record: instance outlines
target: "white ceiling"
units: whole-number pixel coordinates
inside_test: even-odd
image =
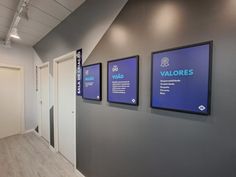
[[[42,39],[47,34],[60,23],[69,15],[82,4],[86,0],[31,0],[28,13],[29,15],[29,20],[22,19],[18,26],[18,32],[21,39],[19,40],[13,40],[16,42],[32,46]],[[10,27],[12,21],[19,2],[19,0],[0,0],[0,40],[4,40]]]

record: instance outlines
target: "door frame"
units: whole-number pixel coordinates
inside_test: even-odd
[[[21,90],[20,91],[20,98],[21,106],[20,104],[21,109],[20,122],[21,122],[20,129],[20,133],[23,134],[25,133],[25,119],[24,114],[25,116],[24,110],[25,100],[24,96],[25,98],[24,85],[24,68],[20,66],[9,65],[1,63],[0,64],[0,68],[4,68],[13,69],[19,70],[20,74],[20,86]]]
[[[59,63],[70,59],[73,58],[74,64],[74,82],[73,87],[74,101],[73,99],[74,103],[75,106],[73,112],[74,110],[74,143],[74,160],[73,164],[75,169],[76,169],[76,51],[73,51],[69,53],[54,59],[53,62],[53,75],[54,85],[53,83],[54,89],[54,111],[54,139],[55,151],[58,152],[59,150],[59,127],[58,122],[59,124],[58,117],[58,87],[57,89],[58,81],[58,65]]]
[[[48,109],[49,125],[49,144],[51,143],[50,140],[50,111],[49,113],[50,109],[50,77],[49,66],[49,62],[44,62],[46,63],[43,63],[39,65],[37,65],[37,68],[38,72],[37,70],[38,76],[37,75],[38,83],[38,105],[41,109],[41,103],[40,104],[41,100],[41,76],[40,69],[46,67],[48,67],[48,79],[49,85],[48,89],[49,97],[48,104],[49,102],[48,106],[47,111]],[[42,109],[38,110],[39,111],[38,118],[38,126],[39,134],[42,138],[42,114],[41,110]]]

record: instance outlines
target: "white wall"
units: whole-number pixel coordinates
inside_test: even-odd
[[[35,77],[34,70],[35,72],[34,65],[34,59],[35,53],[33,48],[31,47],[21,45],[17,44],[12,44],[12,48],[7,48],[3,46],[0,46],[0,63],[2,63],[10,65],[20,66],[24,68],[24,72],[25,98],[25,103],[24,107],[25,115],[25,129],[28,130],[33,129],[37,126],[36,107],[36,101],[35,82],[34,75]]]

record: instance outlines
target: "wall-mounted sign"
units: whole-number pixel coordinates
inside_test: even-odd
[[[76,51],[76,92],[77,96],[82,96],[82,49],[80,49]]]
[[[86,99],[92,100],[96,100],[100,101],[102,99],[101,88],[101,63],[97,63],[97,64],[88,65],[83,67],[83,98]]]
[[[212,49],[212,42],[203,42],[205,43],[196,44],[188,46],[156,52],[152,54],[152,83],[151,90],[152,94],[151,99],[151,107],[155,108],[179,111],[206,115],[210,114],[210,89],[211,71]]]
[[[107,77],[108,75],[107,81],[108,85],[107,92],[108,90],[107,97],[108,102],[115,103],[134,105],[138,105],[138,90],[139,86],[138,82],[139,72],[139,58],[138,56],[134,56],[132,57],[109,61],[108,60]]]

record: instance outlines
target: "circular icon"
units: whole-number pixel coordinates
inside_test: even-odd
[[[159,66],[164,67],[168,67],[169,65],[169,58],[167,57],[163,57],[161,60],[161,65]]]

